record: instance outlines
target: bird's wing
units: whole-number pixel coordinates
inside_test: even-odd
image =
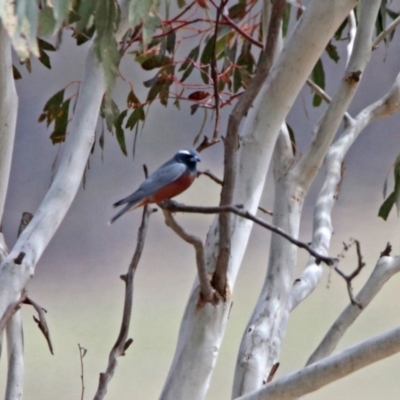
[[[160,189],[179,178],[185,171],[187,167],[183,164],[170,160],[161,166],[144,181],[135,192],[114,204],[114,208],[123,204],[129,204],[133,205],[146,197],[151,195],[155,193]]]
[[[168,162],[163,165],[159,168],[146,179],[140,186],[138,190],[143,190],[147,196],[151,195],[155,193],[160,189],[176,180],[186,171],[187,167],[182,163],[177,162],[173,161],[174,162]]]

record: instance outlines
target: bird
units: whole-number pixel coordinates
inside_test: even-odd
[[[190,187],[197,175],[197,162],[201,162],[198,152],[192,148],[188,150],[180,150],[169,160],[163,164],[146,179],[143,182],[138,189],[128,196],[120,200],[113,204],[114,207],[125,205],[109,222],[110,225],[127,212],[150,203],[158,203],[164,200],[169,199],[178,195]]]

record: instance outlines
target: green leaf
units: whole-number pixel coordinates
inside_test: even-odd
[[[193,64],[191,64],[185,71],[183,74],[181,78],[181,82],[183,82],[189,77],[193,70],[195,65]]]
[[[39,38],[38,40],[38,44],[39,48],[40,48],[47,51],[56,51],[56,48],[50,43],[44,40]]]
[[[62,109],[64,96],[64,89],[62,89],[62,90],[53,95],[46,103],[43,109],[43,113],[46,117],[45,118],[47,122],[47,126],[49,126],[53,121],[57,119],[61,109]],[[40,122],[45,119],[42,118]]]
[[[394,204],[395,204],[396,198],[396,197],[394,190],[384,202],[381,206],[377,215],[386,221],[391,210]]]
[[[79,17],[80,15],[80,20],[77,22],[76,27],[77,32],[80,33],[84,32],[85,30],[93,25],[94,19],[94,14],[98,0],[84,0],[79,2],[78,13]]]
[[[17,68],[13,65],[13,76],[14,80],[22,79],[22,76]]]
[[[164,55],[158,54],[151,57],[142,62],[141,65],[144,70],[151,70],[157,68],[159,68],[168,64],[171,64],[172,61],[170,57]]]
[[[330,42],[329,42],[325,49],[330,58],[336,63],[338,62],[340,58],[338,53],[337,51],[337,47]]]
[[[127,110],[124,110],[124,111],[120,113],[118,117],[115,119],[114,124],[116,133],[116,137],[119,145],[123,154],[127,157],[127,152],[125,138],[124,131],[122,127],[122,125],[123,121],[127,114]]]
[[[167,35],[166,46],[166,50],[171,54],[173,54],[175,49],[176,37],[176,33],[177,32],[173,31]],[[169,30],[171,27],[172,26],[169,26]]]
[[[183,8],[186,4],[185,0],[177,0],[177,4],[179,8]]]
[[[141,105],[140,101],[139,100],[133,91],[134,90],[131,90],[128,95],[127,98],[127,107],[130,108],[137,107]]]
[[[291,11],[291,4],[287,2],[286,6],[282,20],[282,31],[283,37],[286,37],[287,35],[288,30],[289,26]]]
[[[182,64],[178,71],[181,71],[186,69],[191,66],[193,70],[193,62],[194,64],[197,60],[199,55],[200,47],[201,46],[196,46],[196,47],[192,49],[186,59]]]
[[[66,136],[68,123],[69,111],[70,99],[67,99],[61,106],[56,117],[55,122],[54,130],[50,137],[53,144],[59,143],[64,141]]]
[[[200,72],[201,78],[205,84],[208,84],[209,82],[209,68],[208,66],[204,66],[200,68]]]
[[[54,17],[57,23],[57,29],[61,26],[66,18],[67,18],[70,6],[71,0],[52,0]],[[82,0],[85,1],[87,0]]]
[[[94,43],[94,50],[97,57],[102,64],[104,72],[106,84],[106,92],[109,94],[114,83],[118,70],[119,57],[118,45],[114,36],[118,26],[120,17],[118,4],[113,0],[101,0],[96,3],[95,16],[95,23],[97,34]]]
[[[145,113],[143,107],[144,106],[141,106],[134,110],[129,117],[126,123],[125,128],[129,128],[131,131],[135,127],[139,120],[144,121],[145,119]]]
[[[294,132],[291,126],[287,123],[286,124],[288,130],[289,136],[291,143],[291,144],[293,155],[296,155],[296,142]]]
[[[232,63],[235,63],[237,51],[237,39],[236,39],[233,44],[231,48],[227,47],[225,51],[228,58]]]
[[[237,61],[237,64],[245,67],[247,71],[251,74],[253,73],[255,64],[255,60],[253,55],[251,52],[251,44],[247,41],[246,40],[243,44],[241,53],[240,54]]]
[[[53,9],[50,7],[46,5],[41,11],[40,9],[39,20],[39,27],[38,34],[41,36],[49,37],[53,35],[56,29],[57,22],[53,14]]]
[[[240,2],[234,5],[228,9],[228,13],[230,18],[234,20],[239,21],[245,17],[246,15],[246,2],[240,1]]]
[[[43,50],[52,51],[56,51],[55,47],[51,44],[41,39],[38,39],[39,51],[39,61],[45,66],[50,69],[51,69],[50,59],[46,52]]]
[[[325,89],[325,76],[323,66],[321,59],[319,59],[314,67],[314,68],[311,74],[311,80],[317,84],[320,88]],[[322,99],[319,95],[315,94],[313,98],[313,105],[314,107],[318,107],[321,103]]]
[[[241,72],[239,67],[235,67],[233,73],[233,92],[236,94],[242,85],[242,79]]]
[[[201,64],[205,65],[209,65],[211,63],[213,51],[213,45],[214,43],[213,36],[211,36],[206,39],[206,43],[203,50],[200,60]]]
[[[149,43],[156,28],[160,26],[161,20],[157,13],[158,3],[159,5],[159,0],[131,0],[129,4],[129,21],[132,27],[135,27],[142,23],[143,41],[144,47]]]
[[[335,36],[334,36],[336,40],[341,40],[342,38],[343,30],[347,27],[348,23],[348,18],[345,18],[341,25],[340,26],[335,33]]]

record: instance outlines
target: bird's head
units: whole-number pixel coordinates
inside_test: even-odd
[[[191,169],[195,170],[196,168],[196,164],[201,161],[199,155],[197,151],[193,149],[188,149],[190,150],[181,150],[175,154],[175,161],[185,164],[189,169]]]

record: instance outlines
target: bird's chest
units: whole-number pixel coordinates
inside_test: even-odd
[[[159,189],[156,193],[154,193],[151,199],[151,202],[157,203],[166,199],[172,198],[178,195],[187,189],[191,185],[195,178],[195,174],[188,173],[184,173],[181,177]]]

